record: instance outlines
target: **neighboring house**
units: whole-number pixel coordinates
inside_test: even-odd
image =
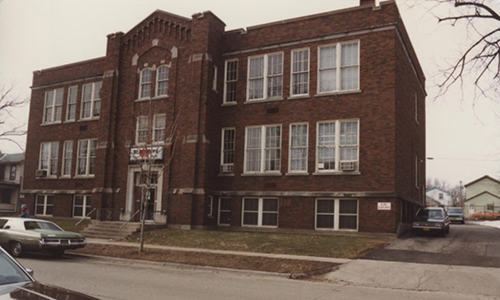
[[[429,205],[432,206],[443,206],[447,207],[453,205],[453,201],[452,197],[450,193],[444,190],[437,187],[435,187],[426,190],[426,195],[434,200],[437,204],[438,205]]]
[[[486,175],[482,177],[469,183],[465,184],[466,190],[465,213],[467,217],[471,214],[483,210],[490,210],[496,213],[500,213],[500,181],[489,176]]]
[[[441,204],[442,203],[438,202],[431,197],[430,196],[426,196],[426,206],[431,207],[439,207]]]
[[[387,1],[375,8],[375,1],[364,1],[360,6],[225,32],[225,24],[209,10],[187,18],[157,10],[127,33],[118,32],[108,35],[106,56],[34,72],[27,142],[24,194],[34,214],[81,218],[96,208],[101,219],[128,220],[137,210],[144,182],[141,174],[144,170],[135,158],[161,152],[163,156],[150,170],[155,177],[148,199],[148,221],[185,229],[216,227],[276,230],[319,230],[361,232],[395,233],[410,222],[418,208],[425,205],[425,78],[395,2]],[[174,124],[175,138],[166,138]]]
[[[18,204],[22,182],[24,163],[24,153],[8,154],[0,152],[0,214],[12,214],[17,212]]]

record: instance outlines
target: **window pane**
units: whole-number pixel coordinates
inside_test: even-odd
[[[357,216],[342,216],[342,214],[339,218],[339,229],[357,229]]]
[[[336,66],[336,46],[327,46],[329,47],[324,47],[320,48],[320,69],[331,68],[335,68]]]
[[[229,198],[221,198],[220,201],[220,210],[224,210],[229,211],[231,210],[231,199]]]
[[[74,207],[74,216],[77,217],[83,217],[83,207]]]
[[[90,101],[92,98],[92,84],[88,84],[83,86],[83,90],[82,99],[85,101]]]
[[[230,224],[230,212],[220,212],[219,220],[219,224]]]
[[[320,213],[334,213],[334,205],[335,201],[333,200],[317,200],[317,212]]]
[[[340,200],[340,205],[339,209],[341,214],[357,214],[357,200]]]
[[[243,218],[243,224],[246,225],[258,225],[258,214],[257,212],[253,213],[249,213],[245,212]]]
[[[53,205],[47,205],[45,214],[48,215],[53,215]]]
[[[276,213],[263,213],[262,221],[262,225],[265,226],[277,226],[278,224],[278,214]]]
[[[75,196],[75,200],[74,204],[77,206],[82,206],[83,204],[83,196]]]
[[[319,228],[324,228],[333,229],[334,227],[334,216],[332,215],[318,215],[317,218],[317,223],[316,227]]]
[[[263,199],[263,211],[266,212],[277,212],[278,210],[278,199]]]
[[[247,211],[258,211],[259,201],[259,199],[247,198],[245,199],[244,200],[244,210]]]

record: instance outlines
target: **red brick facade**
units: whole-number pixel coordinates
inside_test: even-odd
[[[138,201],[136,174],[142,168],[131,158],[131,151],[138,148],[138,116],[148,116],[151,123],[157,114],[165,117],[164,159],[155,162],[158,178],[154,221],[183,228],[227,226],[234,229],[267,228],[271,230],[315,230],[319,227],[359,232],[396,233],[401,224],[407,223],[417,207],[425,203],[425,79],[395,3],[386,1],[379,7],[368,5],[252,27],[245,30],[224,31],[225,24],[210,12],[196,14],[190,19],[157,10],[126,34],[120,32],[108,35],[106,57],[34,72],[24,176],[24,192],[26,201],[35,214],[52,205],[53,216],[77,217],[82,214],[79,209],[75,214],[76,195],[92,196],[85,212],[96,207],[99,218],[127,220],[136,210]],[[304,172],[291,172],[291,124],[306,124],[307,138]],[[221,172],[222,128],[231,128],[235,131],[232,171]],[[349,171],[342,163],[343,144],[331,144],[341,141],[350,123],[354,127],[354,171]],[[227,61],[237,61],[234,101],[227,101]],[[260,158],[251,158],[249,128],[260,125]],[[298,49],[307,54],[307,70],[304,78],[292,74],[297,65],[292,53]],[[168,67],[167,95],[155,96],[160,83],[158,75],[162,66]],[[68,120],[70,87],[77,87],[75,120]],[[268,127],[278,128],[278,150],[268,150],[269,136]],[[83,95],[85,84],[102,82],[100,96]],[[325,163],[319,161],[321,143],[328,144],[334,156]],[[308,89],[300,95],[291,95],[299,77]],[[97,140],[95,153],[82,145],[82,140]],[[334,130],[330,135],[318,130],[326,120]],[[54,89],[62,92],[62,108],[56,91],[53,102],[46,99]],[[37,201],[37,195],[51,195],[50,204]],[[251,99],[262,85],[263,100]],[[255,70],[265,79],[250,82]],[[65,152],[65,141],[73,141],[72,152]],[[339,83],[333,92],[323,92],[334,82]],[[354,67],[346,71],[350,52]],[[390,210],[381,210],[380,203],[390,203]],[[92,99],[92,105],[84,109],[84,99]],[[248,170],[260,164],[261,168],[256,173]],[[222,207],[220,198],[231,198]],[[147,96],[141,99],[140,91],[146,91]],[[265,64],[261,67],[252,60],[261,61]],[[355,86],[344,88],[350,82]]]

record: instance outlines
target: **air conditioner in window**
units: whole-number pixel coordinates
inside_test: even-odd
[[[221,165],[221,173],[232,173],[233,171],[233,164],[225,164]]]
[[[355,171],[356,163],[355,161],[342,161],[344,162],[340,162],[340,167],[341,171]]]
[[[47,170],[36,170],[35,175],[37,177],[46,177],[47,175]]]

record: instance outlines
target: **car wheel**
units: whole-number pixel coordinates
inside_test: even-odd
[[[463,220],[462,219],[461,224],[465,224],[465,220]]]
[[[12,255],[12,256],[17,257],[21,257],[24,253],[24,249],[21,243],[16,241],[11,243],[10,251]]]
[[[62,256],[65,252],[65,250],[63,249],[59,249],[57,250],[52,250],[51,252],[52,256],[58,258]]]

